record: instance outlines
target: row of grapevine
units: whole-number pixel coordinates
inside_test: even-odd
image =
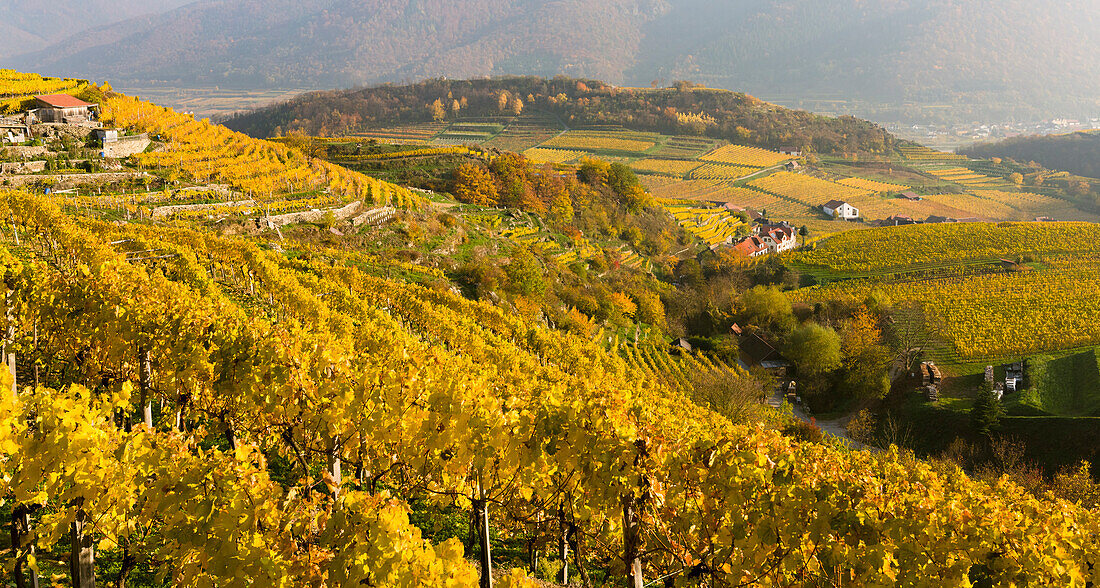
[[[748,183],[750,187],[773,193],[786,198],[811,205],[819,204],[832,200],[850,201],[870,194],[869,190],[848,186],[802,174],[781,171],[771,175],[753,180]]]
[[[403,206],[418,206],[422,199],[403,188],[377,180],[339,166],[311,158],[299,152],[279,144],[258,140],[159,106],[115,94],[103,106],[103,118],[114,125],[164,137],[168,143],[168,151],[139,154],[133,157],[140,166],[178,168],[202,181],[224,183],[260,199],[275,200],[284,195],[313,190],[327,191],[345,202],[361,200],[371,204],[391,204]]]
[[[909,190],[909,186],[902,185],[855,177],[841,179],[837,181],[838,184],[879,193],[894,192],[899,192]]]
[[[354,253],[303,248],[295,257],[190,229],[108,224],[66,216],[43,198],[7,192],[0,201],[0,215],[15,220],[0,255],[7,272],[7,350],[38,367],[39,386],[22,386],[0,404],[0,478],[14,503],[33,510],[39,548],[57,545],[65,533],[88,533],[88,548],[120,550],[160,568],[178,585],[469,586],[479,581],[457,542],[430,547],[410,525],[402,498],[419,497],[468,510],[481,530],[491,521],[511,534],[563,533],[581,573],[597,561],[635,587],[657,578],[700,577],[710,585],[904,584],[967,585],[974,567],[998,582],[1073,585],[1095,580],[1100,520],[1069,504],[1036,500],[1006,481],[992,486],[972,481],[957,469],[937,470],[889,451],[871,454],[797,442],[761,427],[737,426],[689,401],[685,391],[693,373],[731,368],[689,355],[675,363],[656,348],[629,362],[597,342],[538,326],[494,306],[438,290],[363,274]],[[285,488],[272,482],[266,470],[271,455],[290,463]],[[493,566],[491,536],[481,531],[478,550],[484,572]],[[499,580],[505,586],[526,584],[522,572]],[[16,552],[29,567],[28,543]],[[553,530],[536,524],[555,517]]]
[[[755,147],[738,145],[726,145],[700,157],[704,161],[754,168],[765,168],[781,164],[792,159],[791,157],[775,152]]]
[[[90,85],[88,80],[64,78],[44,77],[37,74],[24,73],[9,69],[0,69],[0,114],[6,114],[23,110],[30,104],[34,95],[61,93],[79,93]]]

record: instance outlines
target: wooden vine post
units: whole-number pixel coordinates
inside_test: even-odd
[[[15,562],[14,568],[15,586],[19,588],[39,588],[39,581],[37,573],[33,568],[23,569],[28,557],[34,555],[34,542],[31,533],[30,511],[25,505],[16,505],[12,510],[11,533],[11,539],[13,558]]]
[[[478,476],[476,492],[478,497],[473,502],[474,517],[477,523],[479,546],[479,556],[481,568],[481,573],[479,581],[479,588],[492,588],[493,584],[492,573],[489,520],[487,509],[487,501],[481,478],[480,472]]]
[[[649,493],[647,476],[640,476],[638,492],[629,492],[622,497],[623,513],[623,558],[627,573],[626,588],[644,588],[642,552],[642,519]],[[636,469],[641,469],[648,454],[647,443],[643,438],[634,442],[638,452],[633,463]]]
[[[143,419],[145,426],[152,429],[153,427],[152,403],[150,398],[151,382],[151,360],[149,350],[144,346],[139,348],[138,354],[139,372],[139,381],[140,403],[143,414]]]
[[[76,512],[75,520],[71,523],[70,532],[71,543],[70,564],[71,583],[74,588],[95,588],[94,563],[94,548],[92,538],[84,533],[84,529],[87,519],[87,514],[81,509]]]
[[[560,558],[562,562],[562,567],[560,571],[558,581],[562,584],[569,584],[569,552],[568,533],[569,529],[566,519],[566,515],[564,503],[559,504],[558,515],[558,549]]]
[[[16,326],[12,296],[15,288],[15,274],[9,269],[5,275],[5,312],[6,328],[2,351],[3,361],[10,373],[12,379],[11,390],[13,398],[18,398],[18,389],[16,364],[16,355],[14,349]]]

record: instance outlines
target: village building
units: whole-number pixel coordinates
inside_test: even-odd
[[[731,203],[716,203],[720,206],[724,207],[726,210],[736,214],[743,212],[753,221],[759,220],[763,218],[761,214],[753,209],[748,207],[744,207]]]
[[[35,108],[33,113],[41,122],[52,123],[64,123],[73,124],[86,122],[95,119],[97,105],[85,102],[67,94],[35,95]]]
[[[679,338],[671,342],[670,353],[677,355],[687,352],[689,354],[693,353],[694,349],[690,342],[685,338]]]
[[[854,220],[860,217],[859,209],[852,206],[844,201],[832,200],[822,205],[822,209],[825,214],[831,217],[842,220]]]
[[[96,139],[101,145],[105,145],[119,141],[119,131],[116,129],[98,129],[93,132]]]
[[[922,197],[916,193],[912,191],[905,191],[900,193],[899,197],[910,201],[922,201]]]
[[[768,253],[779,253],[791,250],[797,247],[797,238],[795,229],[787,225],[760,227],[757,233],[759,237],[768,247]]]
[[[742,360],[748,365],[757,365],[763,368],[773,375],[781,378],[786,375],[791,365],[779,352],[775,347],[762,338],[755,332],[741,339],[740,347]]]
[[[778,151],[783,155],[794,157],[802,157],[802,152],[800,149],[792,147],[783,147]]]
[[[746,257],[753,258],[765,255],[769,253],[769,249],[768,244],[764,242],[761,238],[755,235],[752,235],[745,238],[736,244],[732,246],[733,252]]]
[[[882,226],[900,226],[918,224],[918,221],[907,215],[895,215],[886,219],[879,224]]]
[[[790,161],[785,166],[788,171],[796,171],[802,168],[801,164],[797,161]]]

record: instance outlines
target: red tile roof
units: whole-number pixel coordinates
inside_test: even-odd
[[[750,236],[740,242],[732,248],[736,253],[748,256],[751,256],[756,253],[767,250],[767,245],[756,236]]]
[[[76,108],[94,106],[93,104],[85,102],[67,94],[53,94],[49,95],[43,95],[35,96],[36,99],[54,108]]]

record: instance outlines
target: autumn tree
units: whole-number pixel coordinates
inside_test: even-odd
[[[839,386],[841,392],[850,397],[863,398],[881,398],[889,391],[890,380],[886,369],[891,358],[889,350],[883,345],[882,334],[877,324],[877,317],[865,308],[861,308],[846,324],[841,334],[842,374]]]
[[[541,266],[529,248],[525,246],[519,246],[514,249],[509,263],[505,267],[505,272],[509,279],[512,287],[518,294],[529,297],[541,296],[546,290],[547,285],[544,279]]]
[[[793,326],[794,320],[792,306],[789,298],[776,288],[763,286],[757,286],[742,294],[740,300],[743,309],[743,316],[746,323],[765,328],[770,328],[781,333],[790,331]]]
[[[841,339],[834,329],[814,323],[807,323],[796,328],[791,334],[785,349],[785,354],[793,362],[800,372],[809,375],[817,375],[829,372],[840,366],[842,358],[841,349]]]
[[[454,172],[454,180],[453,193],[458,200],[472,204],[486,206],[495,206],[498,202],[498,194],[495,182],[488,169],[479,164],[471,163],[466,163],[459,166]]]
[[[447,112],[442,100],[436,99],[429,107],[429,111],[432,117],[435,122],[441,122],[445,120]]]

